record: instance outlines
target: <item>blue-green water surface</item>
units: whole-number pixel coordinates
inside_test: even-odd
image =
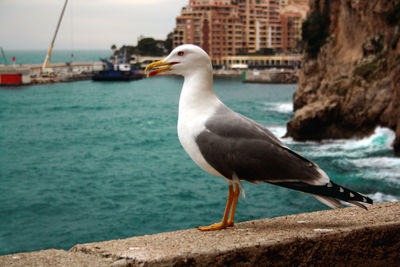
[[[59,62],[84,62],[99,61],[100,58],[109,58],[112,54],[112,50],[62,50],[54,49],[51,56],[50,62],[54,63]],[[9,62],[7,63],[12,63],[11,60],[13,56],[16,58],[15,64],[42,64],[44,61],[47,54],[47,50],[6,50],[5,53],[6,58]],[[0,64],[5,64],[4,59],[0,58]]]
[[[176,131],[178,103],[182,79],[171,77],[156,77],[133,82],[96,83],[89,81],[40,85],[0,89],[0,255],[10,253],[51,248],[68,249],[77,243],[107,240],[188,228],[210,224],[221,219],[225,207],[227,184],[223,179],[209,175],[192,162],[179,144]],[[282,139],[286,144],[317,163],[337,182],[368,195],[378,202],[400,200],[400,159],[393,156],[390,145],[394,138],[393,131],[379,127],[371,137],[355,140],[328,140],[321,143],[312,142],[300,143],[288,138]],[[286,122],[292,118],[292,97],[297,85],[242,84],[239,79],[215,79],[216,94],[231,108],[267,126],[280,137],[285,134]],[[245,182],[246,198],[239,200],[236,218],[237,222],[324,209],[328,208],[309,195],[266,184],[251,185]]]

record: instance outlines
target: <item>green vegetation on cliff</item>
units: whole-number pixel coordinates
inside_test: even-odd
[[[397,24],[400,25],[400,1],[386,13],[386,18],[388,25],[390,25],[392,26]]]
[[[326,40],[329,35],[329,27],[330,23],[329,12],[329,1],[325,1],[325,4],[321,12],[319,0],[316,4],[318,8],[310,13],[306,20],[302,23],[302,39],[305,44],[305,51],[311,58],[315,58],[318,54],[320,49],[326,42]]]

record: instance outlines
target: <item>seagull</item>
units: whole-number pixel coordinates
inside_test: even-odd
[[[208,226],[198,227],[199,230],[206,231],[218,230],[233,226],[236,207],[241,191],[244,198],[244,192],[241,181],[257,184],[263,182],[311,194],[321,202],[332,208],[337,208],[342,204],[339,200],[353,204],[368,209],[360,203],[373,204],[372,200],[366,196],[346,188],[331,181],[327,174],[314,163],[287,147],[264,126],[232,110],[220,101],[216,95],[213,86],[212,64],[209,55],[197,45],[185,44],[175,48],[166,58],[149,64],[146,68],[147,76],[152,77],[164,72],[171,74],[184,76],[184,80],[179,101],[179,109],[177,129],[180,142],[184,149],[191,159],[205,171],[213,175],[223,177],[228,182],[228,192],[227,201],[222,221]]]

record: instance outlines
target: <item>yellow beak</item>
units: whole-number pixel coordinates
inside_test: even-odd
[[[158,75],[159,73],[167,71],[171,69],[172,65],[174,65],[178,63],[179,62],[170,62],[168,63],[161,60],[159,61],[157,61],[150,64],[146,67],[145,72],[149,72],[147,73],[147,77],[150,77]]]

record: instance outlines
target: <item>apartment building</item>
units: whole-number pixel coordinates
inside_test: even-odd
[[[289,34],[294,36],[298,34],[298,30],[293,30],[294,25],[298,27],[298,17],[301,19],[295,11],[288,9],[284,16],[280,12],[281,6],[285,8],[291,4],[290,0],[278,0],[189,0],[189,4],[183,7],[181,13],[176,19],[176,25],[173,35],[173,46],[175,47],[181,44],[190,43],[198,45],[204,49],[211,57],[218,57],[251,53],[255,53],[266,48],[271,48],[281,51],[286,51],[295,43],[287,38]]]
[[[293,50],[301,39],[301,31],[302,23],[306,18],[309,9],[308,5],[307,5],[300,0],[294,0],[287,4],[282,4],[281,0],[280,18],[281,22],[283,39],[282,40],[282,47],[284,47],[286,51],[289,50],[289,51]],[[287,0],[283,0],[284,1],[288,2]]]
[[[241,49],[243,41],[242,36],[243,27],[239,19],[238,7],[230,0],[189,0],[189,4],[182,8],[181,15],[176,18],[176,27],[174,31],[173,44],[174,47],[186,43],[196,44],[203,48],[208,54],[212,56],[233,55],[237,53],[237,49]]]

